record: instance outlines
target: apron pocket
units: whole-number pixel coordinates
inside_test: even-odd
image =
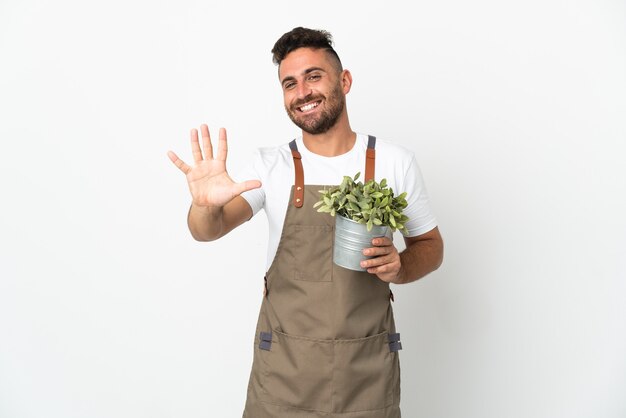
[[[333,237],[333,227],[328,225],[293,225],[294,230],[294,234],[295,251],[291,252],[294,271],[294,279],[306,281],[332,281]]]
[[[305,409],[329,412],[331,407],[331,387],[333,371],[332,353],[333,349],[332,341],[311,339],[293,336],[277,331],[273,331],[270,351],[259,350],[258,352],[262,359],[263,367],[262,385],[265,402]]]
[[[387,332],[360,339],[348,340],[336,340],[334,346],[334,370],[332,399],[333,403],[333,412],[353,412],[386,408],[393,403],[394,385],[394,369],[398,363],[396,359],[397,353],[390,352]]]

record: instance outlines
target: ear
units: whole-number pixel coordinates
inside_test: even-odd
[[[352,83],[352,78],[351,74],[349,70],[343,70],[341,73],[341,78],[342,88],[344,95],[348,93],[350,91]]]

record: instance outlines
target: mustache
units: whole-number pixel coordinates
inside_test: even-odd
[[[296,101],[292,104],[292,108],[300,107],[301,106],[312,101],[319,100],[324,98],[324,96],[320,95],[316,95],[311,93],[302,99]]]

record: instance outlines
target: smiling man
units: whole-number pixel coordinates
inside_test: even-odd
[[[305,132],[314,135],[324,134],[337,124],[338,119],[345,114],[345,93],[342,84],[338,78],[342,76],[348,77],[347,84],[351,84],[350,72],[342,73],[341,65],[337,58],[331,56],[332,67],[328,68],[306,66],[322,61],[328,61],[328,53],[322,49],[315,50],[307,49],[301,49],[292,52],[288,60],[284,60],[280,68],[279,75],[285,75],[281,82],[285,95],[285,108],[292,121]],[[304,71],[298,76],[306,82],[298,82],[297,75],[291,75],[296,71]],[[327,89],[327,91],[320,91],[320,89]]]
[[[400,418],[400,374],[398,352],[401,348],[400,335],[395,328],[391,302],[393,298],[389,285],[412,282],[437,269],[442,262],[443,245],[415,156],[408,149],[351,130],[345,99],[352,86],[352,74],[342,66],[328,32],[298,27],[283,35],[272,49],[284,98],[284,106],[290,118],[302,131],[302,136],[280,146],[259,149],[251,167],[250,177],[258,179],[236,183],[227,174],[225,165],[227,153],[226,130],[220,129],[218,150],[214,157],[207,125],[201,125],[203,144],[201,149],[196,129],[191,131],[191,145],[195,163],[190,167],[170,151],[170,159],[186,176],[192,196],[188,222],[192,236],[201,241],[211,241],[219,238],[264,209],[269,220],[269,239],[264,293],[256,331],[253,362],[244,414],[245,418],[304,417]],[[394,190],[407,192],[405,251],[399,252],[390,238],[376,238],[363,254],[372,257],[362,262],[363,271],[354,271],[335,265],[332,260],[334,222],[331,217],[314,209],[321,186],[338,184],[345,175],[352,175],[360,170],[379,181],[384,177]]]

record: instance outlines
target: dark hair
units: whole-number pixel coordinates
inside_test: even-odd
[[[282,35],[275,44],[272,50],[274,64],[279,65],[286,56],[294,50],[306,47],[316,49],[325,49],[336,61],[337,66],[340,72],[342,69],[341,59],[333,48],[332,35],[328,32],[324,30],[317,30],[301,27],[297,27]]]

